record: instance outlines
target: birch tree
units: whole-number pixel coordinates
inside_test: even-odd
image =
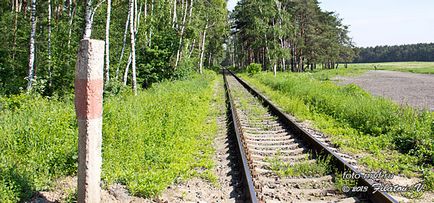
[[[136,69],[136,62],[135,43],[135,26],[134,9],[135,1],[137,0],[130,0],[129,8],[130,10],[130,32],[131,46],[131,50],[132,74],[132,88],[135,95],[137,95],[137,88]]]
[[[203,64],[205,48],[206,36],[206,35],[208,28],[208,19],[206,23],[205,22],[205,27],[202,33],[203,33],[202,38],[202,42],[200,50],[200,55],[199,66],[199,70],[200,74],[203,74]]]
[[[36,0],[31,0],[31,27],[29,51],[29,55],[28,72],[27,80],[28,80],[27,88],[27,92],[30,92],[32,88],[32,84],[35,78],[34,70],[35,62],[35,47],[36,27]]]
[[[51,26],[51,21],[52,9],[51,0],[48,0],[48,43],[47,47],[48,51],[48,78],[49,82],[48,85],[51,89],[52,83],[52,75],[51,68],[52,62],[51,39],[51,35],[52,31]]]
[[[93,16],[92,7],[92,0],[86,0],[85,21],[85,27],[83,37],[83,39],[90,39],[92,30],[92,14]]]
[[[123,37],[123,42],[120,57],[116,71],[116,77],[115,75],[116,80],[118,79],[120,66],[122,62],[123,56],[125,51],[127,35],[128,31],[129,24],[130,18],[130,11],[131,13],[130,9],[128,12],[127,19],[125,23],[125,27]],[[124,72],[128,72],[127,70]]]
[[[105,78],[106,84],[108,84],[110,79],[110,48],[109,50],[110,44],[110,40],[109,42],[110,36],[110,29],[111,11],[111,0],[107,0],[107,8],[106,25],[106,29],[105,36],[106,34],[105,41]]]

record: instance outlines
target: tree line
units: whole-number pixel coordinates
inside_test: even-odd
[[[402,45],[388,46],[380,46],[361,48],[357,48],[356,52],[358,52],[358,56],[353,61],[359,63],[384,62],[389,62],[412,61],[434,61],[434,43],[419,43],[417,44]]]
[[[335,12],[322,11],[317,0],[293,0],[289,1],[279,0],[241,0],[231,15],[232,35],[228,42],[228,58],[226,58],[225,63],[240,67],[244,67],[252,63],[261,64],[264,70],[271,70],[275,72],[279,69],[283,71],[287,70],[298,72],[316,68],[317,64],[321,64],[325,68],[336,68],[339,62],[352,62],[355,55],[353,43],[348,35],[348,26],[342,24],[342,21]]]
[[[131,85],[134,91],[139,87],[147,87],[153,83],[167,79],[176,79],[188,77],[193,72],[203,72],[204,67],[218,65],[222,59],[224,54],[223,43],[228,33],[226,0],[85,0],[10,0],[0,2],[0,94],[15,94],[21,92],[36,92],[46,95],[62,95],[72,92],[73,88],[74,73],[79,41],[84,38],[88,38],[105,40],[106,47],[104,71],[104,76],[106,88]]]

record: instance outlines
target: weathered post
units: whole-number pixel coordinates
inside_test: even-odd
[[[101,194],[100,183],[100,179],[102,159],[101,155],[102,137],[103,82],[104,48],[105,42],[100,40],[83,39],[80,43],[80,47],[76,66],[75,89],[75,104],[79,130],[78,149],[78,156],[79,160],[78,169],[78,202],[81,203],[87,202],[91,203],[100,202]]]

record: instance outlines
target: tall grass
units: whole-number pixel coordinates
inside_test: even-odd
[[[216,74],[209,74],[204,77],[199,76],[190,80],[158,84],[148,90],[140,92],[137,98],[128,94],[105,98],[104,104],[103,131],[103,166],[102,177],[105,186],[118,182],[126,185],[132,194],[143,196],[151,196],[156,195],[172,183],[194,175],[212,178],[208,170],[212,165],[211,156],[212,150],[210,138],[215,130],[215,124],[206,121],[210,111],[209,107],[212,95],[212,84]],[[15,202],[24,200],[30,197],[34,191],[47,190],[56,178],[69,175],[75,175],[77,171],[77,126],[72,99],[64,101],[50,100],[36,96],[19,95],[9,98],[0,98],[0,162],[0,202]]]
[[[424,162],[434,163],[434,144],[433,146],[434,135],[432,129],[433,118],[431,113],[425,111],[421,112],[408,107],[402,107],[386,99],[372,96],[357,86],[352,84],[344,86],[338,86],[331,82],[318,81],[308,74],[285,74],[275,78],[268,74],[264,74],[253,77],[271,88],[300,99],[307,105],[311,111],[319,112],[330,116],[340,122],[347,124],[363,133],[373,136],[387,135],[391,137],[397,149],[418,157]]]
[[[243,76],[248,82],[257,88],[285,111],[292,114],[301,120],[309,120],[312,125],[330,136],[331,141],[345,152],[358,154],[361,158],[359,163],[364,164],[368,170],[385,170],[392,173],[420,177],[433,186],[433,173],[432,169],[434,162],[434,113],[416,110],[408,107],[402,107],[389,100],[372,96],[355,85],[338,86],[326,80],[322,82],[321,78],[330,77],[328,72],[295,74],[289,73],[279,74],[276,78],[270,73],[263,73],[253,77]]]

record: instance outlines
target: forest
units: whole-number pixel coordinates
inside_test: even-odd
[[[229,40],[232,45],[227,48],[233,53],[231,56],[231,63],[238,67],[244,67],[252,63],[256,63],[261,64],[264,70],[281,71],[289,70],[295,72],[303,72],[307,70],[315,69],[317,64],[323,65],[323,67],[328,69],[335,68],[339,62],[345,63],[352,62],[355,56],[354,47],[351,39],[348,35],[348,26],[343,24],[337,13],[320,10],[319,2],[315,0],[307,1],[259,1],[241,0],[231,15],[233,26],[232,34]]]
[[[217,67],[221,64],[244,67],[252,63],[259,63],[266,69],[301,71],[323,64],[328,68],[333,68],[337,62],[351,62],[354,56],[353,46],[348,34],[347,26],[343,25],[340,18],[334,13],[320,10],[318,1],[241,1],[228,20],[229,15],[225,7],[226,2],[222,0],[201,1],[187,0],[178,1],[160,0],[129,1],[109,0],[89,1],[91,10],[89,18],[92,23],[92,38],[106,40],[105,72],[106,90],[117,89],[130,83],[145,88],[156,82],[168,79],[179,79],[186,78],[194,72],[201,72],[204,67]],[[48,96],[69,94],[73,87],[73,73],[79,41],[84,35],[86,2],[69,0],[31,1],[21,0],[3,1],[0,7],[1,14],[0,25],[1,40],[0,49],[0,94],[14,94],[31,91]],[[135,72],[137,79],[133,80],[131,75]]]
[[[418,43],[420,44],[400,45],[390,46],[384,45],[386,46],[381,46],[361,48],[356,48],[356,53],[358,53],[357,57],[355,57],[354,62],[357,63],[385,62],[390,62],[413,61],[434,61],[434,43]]]
[[[89,33],[85,33],[85,23],[88,18],[92,26],[91,38],[105,40],[106,44],[105,63],[105,76],[106,90],[123,86],[129,84],[144,88],[148,87],[153,83],[168,79],[179,79],[186,78],[194,72],[202,72],[204,65],[209,66],[218,65],[219,61],[223,55],[222,43],[228,34],[226,2],[222,0],[201,1],[187,0],[178,1],[172,0],[133,0],[129,1],[115,0],[91,0],[87,1],[77,0],[51,0],[47,1],[29,0],[2,1],[0,5],[0,35],[2,36],[0,46],[0,94],[14,94],[31,91],[48,96],[69,94],[73,88],[74,70],[79,40]],[[85,16],[86,8],[90,9],[90,16]],[[137,78],[135,82],[132,78],[133,73]]]

